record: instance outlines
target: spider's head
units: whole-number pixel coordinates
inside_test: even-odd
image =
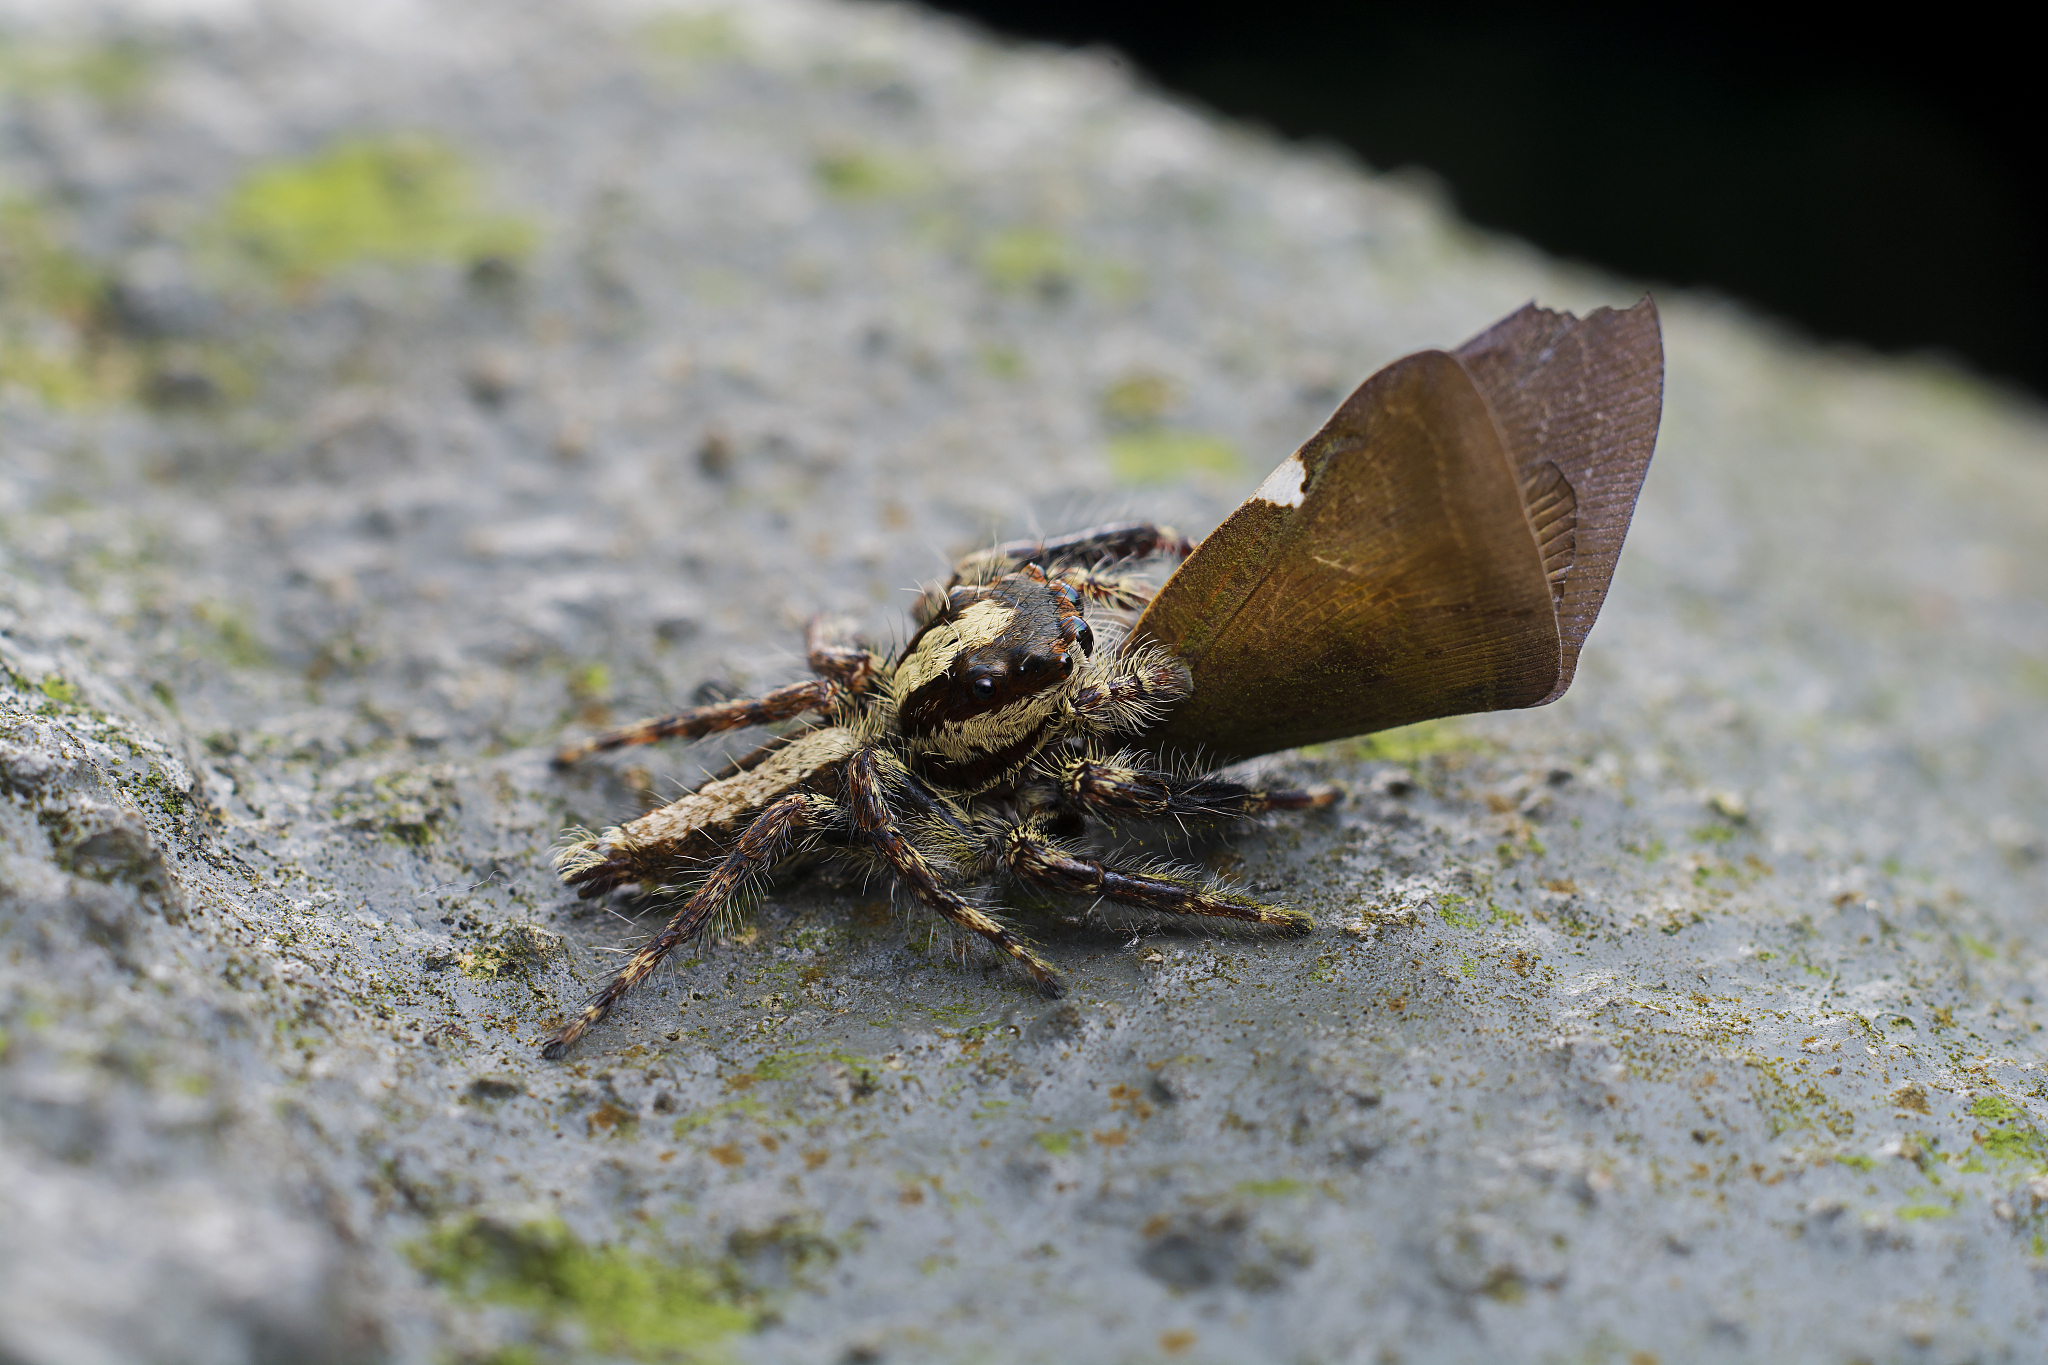
[[[954,588],[947,602],[911,640],[894,671],[894,690],[901,732],[953,768],[993,771],[1015,766],[1052,736],[1046,730],[1072,691],[1095,642],[1076,588],[1050,579],[1034,565],[987,584]]]

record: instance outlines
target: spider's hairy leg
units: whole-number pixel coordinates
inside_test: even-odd
[[[1054,969],[1027,946],[1013,931],[948,887],[928,857],[906,836],[885,795],[890,787],[915,788],[917,780],[895,760],[870,747],[855,754],[845,766],[844,798],[856,839],[869,846],[921,902],[954,925],[982,937],[1022,967],[1044,998],[1059,998],[1066,988]]]
[[[815,792],[838,786],[837,766],[858,747],[858,740],[846,728],[829,726],[808,730],[756,751],[731,775],[711,780],[662,807],[595,835],[578,830],[552,859],[560,878],[587,900],[626,883],[671,884],[695,869],[714,864],[756,814],[795,791]]]
[[[1057,570],[1051,576],[1053,580],[1073,586],[1086,598],[1118,611],[1135,611],[1148,604],[1158,589],[1143,577],[1105,573],[1090,568],[1070,567]]]
[[[1100,734],[1129,733],[1144,729],[1172,705],[1190,695],[1192,679],[1185,664],[1157,645],[1145,645],[1101,663],[1076,689],[1072,703],[1075,714],[1085,729]]]
[[[791,719],[807,712],[829,712],[846,690],[829,676],[778,688],[758,698],[734,700],[696,708],[669,716],[641,721],[559,750],[553,761],[556,767],[565,767],[598,752],[670,738],[697,738],[708,734]]]
[[[1048,566],[1072,566],[1094,569],[1125,560],[1162,556],[1182,559],[1193,552],[1194,542],[1172,529],[1144,522],[1128,522],[1103,525],[1049,539],[1012,541],[964,557],[956,564],[952,585],[987,582],[1029,564]]]
[[[589,1029],[602,1021],[627,992],[648,976],[669,952],[696,936],[712,916],[727,906],[750,878],[766,872],[787,855],[804,835],[834,822],[838,810],[828,798],[807,794],[790,795],[763,810],[748,826],[691,897],[653,938],[639,948],[614,978],[548,1039],[541,1051],[546,1060],[559,1060]]]
[[[1303,936],[1313,931],[1313,919],[1304,911],[1270,905],[1228,889],[1194,873],[1168,868],[1121,866],[1080,853],[1029,821],[1000,831],[996,855],[1004,869],[1025,884],[1064,894],[1094,897],[1162,914],[1217,917],[1277,930],[1289,936]]]
[[[873,684],[884,662],[867,644],[853,635],[843,620],[820,614],[812,617],[806,629],[806,648],[808,665],[815,674],[838,681],[850,692],[857,694],[867,691]]]
[[[1084,756],[1071,758],[1059,764],[1051,776],[1060,802],[1102,815],[1159,820],[1224,820],[1250,817],[1273,811],[1317,808],[1333,804],[1339,798],[1336,788],[1324,785],[1303,789],[1259,789],[1209,773],[1177,773],[1149,763],[1128,751],[1107,759]]]

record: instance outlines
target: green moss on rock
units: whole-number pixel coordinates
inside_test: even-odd
[[[2024,1120],[2024,1113],[2008,1102],[1992,1096],[1984,1096],[1973,1103],[1969,1112],[1974,1116],[2003,1121],[2003,1126],[1992,1128],[1978,1135],[1977,1140],[1988,1155],[2002,1162],[2010,1162],[2037,1168],[2048,1168],[2048,1135]]]
[[[492,925],[479,945],[458,955],[455,963],[464,974],[476,980],[497,981],[525,975],[561,946],[559,937],[531,924]]]
[[[1967,1110],[1971,1116],[1998,1122],[2007,1122],[2025,1118],[2025,1112],[2010,1101],[1995,1095],[1983,1095],[1974,1100]]]
[[[132,383],[133,358],[127,347],[105,343],[101,313],[107,282],[103,271],[68,245],[63,230],[41,203],[18,196],[0,196],[0,388],[21,389],[53,408],[81,408],[125,390]]]
[[[614,1245],[587,1245],[555,1219],[540,1219],[516,1224],[472,1216],[441,1228],[408,1249],[415,1267],[462,1300],[525,1310],[539,1326],[557,1330],[574,1325],[590,1353],[639,1361],[703,1361],[723,1358],[722,1342],[755,1326],[753,1315],[735,1304],[733,1290],[713,1272],[686,1259],[658,1257]]]
[[[101,44],[78,44],[50,41],[20,41],[0,36],[0,92],[36,96],[60,90],[77,90],[106,104],[125,104],[139,97],[148,86],[156,65],[151,53],[141,43],[125,40]]]
[[[286,283],[308,283],[362,261],[404,263],[524,256],[533,244],[535,229],[521,220],[485,211],[479,206],[475,175],[461,154],[434,138],[413,135],[344,139],[312,157],[263,167],[250,173],[230,194],[218,213],[213,233],[244,261]]]
[[[912,193],[924,187],[931,177],[923,168],[908,159],[872,151],[843,149],[821,155],[813,162],[813,170],[820,186],[835,198],[855,201],[880,199]]]
[[[358,829],[403,844],[422,848],[439,838],[458,804],[453,777],[445,770],[409,770],[381,775],[343,795],[336,805],[335,816]]]
[[[670,65],[688,65],[734,58],[743,52],[743,43],[731,13],[716,10],[696,13],[667,13],[654,16],[639,26],[639,52],[659,63]]]

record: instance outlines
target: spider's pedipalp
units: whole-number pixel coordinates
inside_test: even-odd
[[[1073,695],[1073,710],[1083,729],[1099,734],[1131,733],[1144,729],[1190,692],[1190,675],[1185,665],[1158,646],[1145,645],[1094,667]]]

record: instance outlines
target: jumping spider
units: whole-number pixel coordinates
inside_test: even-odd
[[[1054,969],[965,891],[992,879],[1174,915],[1213,916],[1300,936],[1313,928],[1306,912],[1264,904],[1187,869],[1104,860],[1081,843],[1092,818],[1213,822],[1330,804],[1333,790],[1260,790],[1212,775],[1176,770],[1106,741],[1139,734],[1191,689],[1187,667],[1158,645],[1098,649],[1088,612],[1127,613],[1150,600],[1151,587],[1118,567],[1149,556],[1185,557],[1193,546],[1165,528],[1135,523],[1106,526],[1051,540],[1006,544],[961,560],[949,585],[926,594],[915,613],[916,633],[893,659],[814,620],[806,643],[813,680],[632,725],[561,751],[558,766],[613,748],[816,716],[821,719],[770,741],[663,808],[570,845],[554,859],[561,877],[588,899],[628,883],[666,885],[696,874],[703,879],[669,921],[541,1050],[557,1060],[675,948],[697,936],[749,883],[798,853],[822,848],[894,877],[947,922],[984,939],[1012,959],[1048,998],[1065,990]]]

